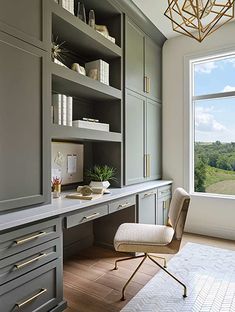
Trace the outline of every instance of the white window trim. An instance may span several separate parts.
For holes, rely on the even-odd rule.
[[[209,51],[202,53],[192,54],[184,56],[184,77],[183,75],[184,83],[184,123],[183,127],[184,139],[184,160],[183,158],[184,166],[184,186],[191,195],[204,197],[211,198],[217,198],[234,199],[235,195],[216,194],[210,193],[205,193],[195,192],[193,183],[194,169],[194,149],[193,151],[194,133],[193,127],[194,123],[194,112],[193,101],[197,100],[210,99],[214,98],[235,96],[235,91],[220,93],[209,94],[197,96],[192,96],[192,92],[193,88],[192,83],[193,83],[192,74],[192,67],[193,63],[200,61],[211,59],[219,58],[225,55],[229,57],[229,55],[235,55],[235,45],[231,45],[222,49]]]

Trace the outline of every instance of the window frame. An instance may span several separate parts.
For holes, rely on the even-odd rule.
[[[235,198],[235,195],[217,194],[213,193],[199,192],[194,191],[194,154],[195,132],[195,107],[194,105],[195,101],[204,100],[235,97],[235,91],[213,93],[209,94],[197,95],[198,96],[193,95],[194,89],[194,72],[193,68],[194,64],[199,63],[206,62],[218,59],[224,58],[235,57],[235,45],[226,49],[215,51],[211,51],[206,53],[202,53],[195,55],[188,55],[184,57],[184,165],[184,183],[187,188],[192,195],[197,196],[207,197],[228,198]]]

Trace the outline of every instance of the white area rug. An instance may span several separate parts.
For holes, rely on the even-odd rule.
[[[192,243],[188,243],[168,264],[168,270],[174,274],[187,285],[188,291],[188,297],[184,299],[182,296],[183,292],[183,288],[162,270],[153,277],[140,291],[121,311],[124,312],[213,312],[235,312],[235,251],[226,250]]]

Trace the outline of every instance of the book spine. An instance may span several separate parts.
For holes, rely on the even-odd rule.
[[[67,97],[66,95],[62,95],[62,106],[61,115],[61,119],[62,125],[66,126],[67,124]]]
[[[73,98],[70,96],[68,96],[67,99],[67,126],[72,126],[72,122],[73,108]]]
[[[54,123],[60,125],[62,124],[61,118],[62,102],[62,95],[60,94],[53,94],[52,98],[53,110],[53,118],[54,116],[53,121]]]

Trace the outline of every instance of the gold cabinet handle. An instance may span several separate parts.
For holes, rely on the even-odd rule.
[[[163,209],[166,209],[166,201],[163,201]]]
[[[145,193],[144,196],[145,197],[151,196],[157,194],[153,192],[148,192],[150,193]]]
[[[18,264],[16,264],[14,265],[16,269],[19,269],[28,265],[36,261],[41,259],[42,258],[47,256],[47,254],[45,253],[41,253],[40,255],[36,256],[36,257],[22,263]]]
[[[25,243],[29,241],[40,237],[45,235],[47,233],[45,232],[40,232],[40,233],[33,235],[29,237],[22,239],[13,241],[15,242],[15,244],[19,245]]]
[[[85,216],[84,219],[87,220],[91,219],[101,214],[98,212],[95,213],[89,216]]]
[[[144,76],[144,92],[147,93],[147,80],[148,80],[147,76]]]
[[[150,93],[151,85],[150,83],[151,81],[149,77],[147,77],[147,82],[146,89],[146,93]]]
[[[129,202],[128,202],[124,204],[121,204],[117,207],[120,208],[124,208],[128,206],[133,205]]]
[[[20,308],[24,306],[40,296],[44,293],[48,291],[46,290],[48,289],[45,288],[41,289],[38,293],[27,299],[21,302],[15,304],[17,308]]]
[[[150,177],[151,173],[150,175],[150,170],[151,156],[152,155],[148,154],[146,156],[146,177]]]

